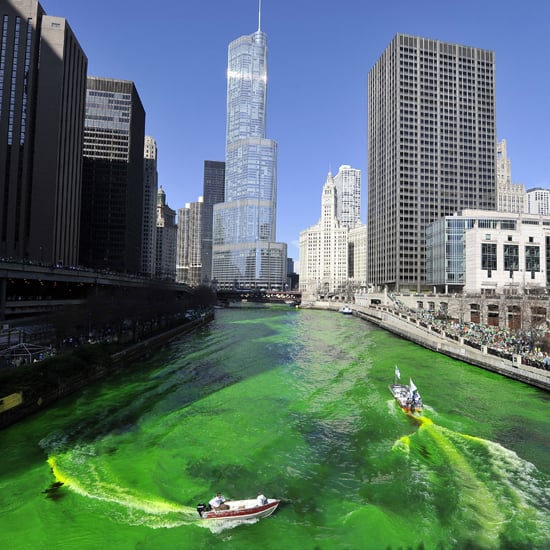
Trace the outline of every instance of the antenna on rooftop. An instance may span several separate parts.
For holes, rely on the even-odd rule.
[[[261,0],[259,0],[258,20],[258,32],[262,31],[261,30]]]

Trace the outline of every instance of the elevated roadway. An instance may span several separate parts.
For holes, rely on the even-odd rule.
[[[103,287],[134,288],[142,287],[172,289],[175,297],[191,293],[191,289],[188,285],[167,281],[158,280],[127,274],[123,274],[80,268],[70,268],[11,261],[0,260],[0,322],[5,323],[12,320],[39,315],[65,305],[82,303],[94,290]]]

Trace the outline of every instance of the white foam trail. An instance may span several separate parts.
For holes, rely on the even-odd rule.
[[[197,520],[197,513],[194,508],[151,496],[147,496],[118,485],[101,480],[95,469],[86,459],[86,454],[80,448],[77,453],[71,453],[71,466],[86,466],[86,472],[79,475],[77,467],[74,472],[69,472],[63,468],[62,462],[67,457],[57,457],[51,456],[48,461],[56,480],[74,492],[86,498],[114,504],[122,509],[115,514],[125,518],[131,524],[145,524],[151,527],[171,527]],[[85,484],[81,479],[87,479]]]

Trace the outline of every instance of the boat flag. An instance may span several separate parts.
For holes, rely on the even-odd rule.
[[[395,375],[397,379],[400,379],[400,372],[397,366],[395,366]]]
[[[414,391],[418,390],[417,389],[417,388],[414,384],[411,378],[410,381],[410,390],[411,394],[415,392]]]

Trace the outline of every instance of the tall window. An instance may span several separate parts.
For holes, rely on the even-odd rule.
[[[20,16],[15,18],[15,29],[13,41],[13,54],[11,74],[10,99],[10,105],[8,121],[8,144],[13,145],[13,131],[15,120],[15,111],[16,95],[17,87],[16,89],[18,71],[17,73],[17,63],[19,55],[20,34],[21,20]]]
[[[527,272],[536,272],[540,271],[540,254],[538,246],[525,246],[525,268]]]
[[[546,279],[547,287],[550,283],[550,237],[546,235],[546,251],[545,249],[546,255]]]
[[[519,245],[512,245],[504,244],[504,271],[519,271]]]
[[[30,72],[31,49],[32,43],[32,36],[33,30],[32,23],[32,19],[27,19],[27,27],[25,51],[25,81],[22,105],[20,129],[20,144],[22,145],[25,143],[27,115],[28,91],[28,76]]]
[[[2,114],[1,110],[4,87],[5,70],[6,60],[7,44],[8,24],[9,20],[7,15],[4,15],[3,20],[2,27],[2,31],[0,45],[0,115]]]
[[[482,256],[481,258],[482,270],[492,271],[497,269],[497,245],[493,243],[482,243]]]

